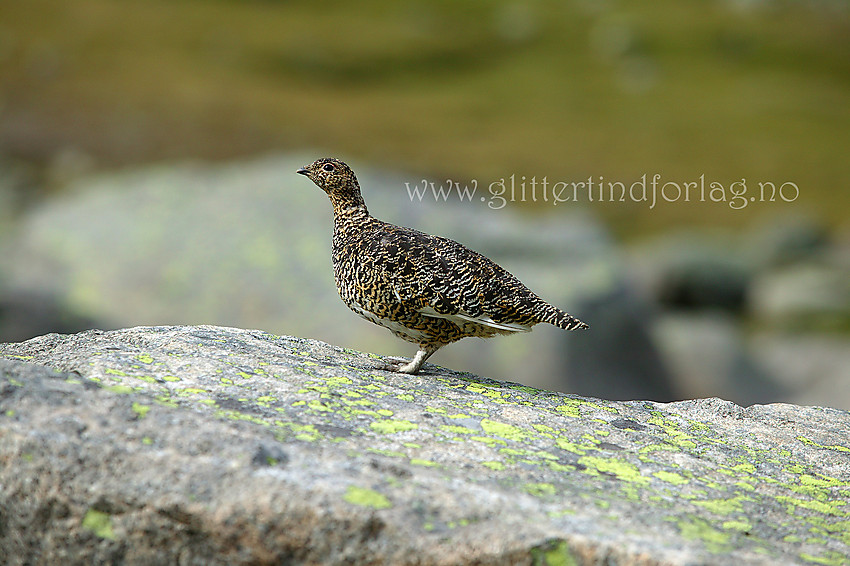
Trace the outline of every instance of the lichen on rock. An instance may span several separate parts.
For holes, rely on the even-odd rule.
[[[0,345],[0,555],[13,557],[11,564],[72,558],[81,561],[144,561],[233,564],[263,562],[429,564],[473,562],[493,564],[544,563],[688,564],[846,564],[850,549],[850,475],[850,414],[841,410],[776,404],[744,408],[715,398],[667,404],[642,401],[613,402],[544,391],[426,365],[417,377],[382,371],[375,357],[313,341],[236,328],[202,327],[141,327],[115,331],[43,336],[23,343]]]

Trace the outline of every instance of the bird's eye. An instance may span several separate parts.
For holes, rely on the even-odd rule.
[[[330,172],[334,170],[334,165],[330,163],[328,163],[323,166],[323,170],[327,172]]]

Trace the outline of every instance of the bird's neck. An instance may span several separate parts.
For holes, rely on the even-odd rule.
[[[333,235],[333,245],[334,253],[341,249],[346,247],[352,236],[367,231],[376,221],[369,214],[364,206],[357,206],[341,209],[334,206],[334,212]]]
[[[338,206],[334,202],[334,217],[336,223],[344,222],[360,223],[369,220],[371,217],[366,208],[365,204],[351,204]]]
[[[343,220],[361,221],[369,218],[369,214],[358,185],[355,183],[347,186],[340,190],[336,190],[329,195],[333,208],[335,220]]]

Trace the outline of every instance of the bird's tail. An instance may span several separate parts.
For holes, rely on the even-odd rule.
[[[553,307],[553,309],[549,315],[544,318],[543,322],[549,323],[565,330],[570,331],[580,329],[587,329],[589,326],[577,318],[562,310]]]

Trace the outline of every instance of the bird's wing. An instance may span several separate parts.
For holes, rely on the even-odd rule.
[[[472,322],[508,332],[528,331],[534,323],[531,302],[540,300],[511,274],[484,256],[452,240],[426,234],[410,229],[385,225],[379,236],[385,257],[389,258],[382,266],[384,278],[392,287],[398,301],[426,316],[447,319],[459,325]]]
[[[453,314],[439,313],[430,306],[426,306],[418,311],[424,316],[446,319],[460,326],[466,323],[471,322],[508,332],[526,332],[531,330],[530,326],[517,323],[504,322],[500,323],[485,315],[474,316],[462,311]]]

